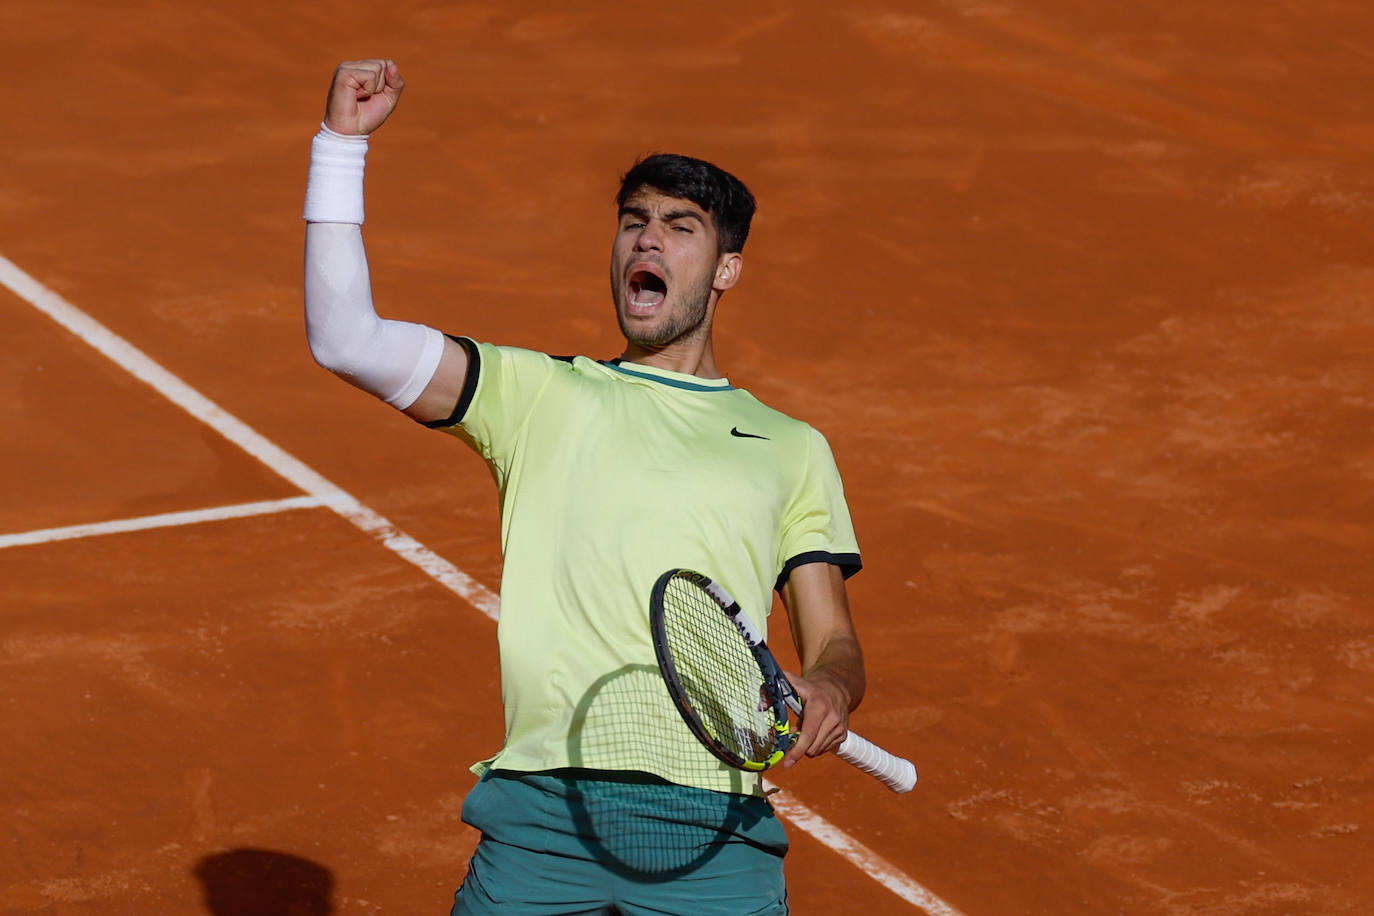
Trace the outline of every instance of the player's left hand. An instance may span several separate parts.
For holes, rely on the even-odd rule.
[[[801,698],[804,708],[803,716],[798,727],[797,740],[784,756],[783,768],[793,767],[803,756],[814,757],[835,750],[848,734],[848,717],[851,699],[847,690],[839,681],[830,677],[822,670],[807,678],[789,674],[788,678]]]

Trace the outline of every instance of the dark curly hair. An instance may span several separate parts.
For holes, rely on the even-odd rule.
[[[660,153],[643,156],[622,178],[616,200],[618,207],[623,208],[628,198],[641,188],[648,187],[668,196],[689,200],[711,215],[717,234],[719,253],[742,251],[756,207],[755,198],[745,185],[733,175],[706,161],[681,155]]]

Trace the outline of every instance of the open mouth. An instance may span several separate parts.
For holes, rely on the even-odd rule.
[[[651,309],[661,304],[666,298],[667,286],[666,281],[653,267],[641,266],[631,271],[628,280],[628,302],[631,307],[637,309]]]

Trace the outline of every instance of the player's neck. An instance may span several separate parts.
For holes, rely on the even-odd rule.
[[[717,379],[723,377],[715,361],[710,335],[698,340],[678,340],[660,349],[650,349],[628,341],[621,360],[683,374],[708,379]]]

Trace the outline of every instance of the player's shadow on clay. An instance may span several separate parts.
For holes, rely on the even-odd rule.
[[[259,849],[238,848],[208,856],[199,861],[192,872],[202,885],[205,907],[214,916],[329,916],[333,911],[333,876],[330,870],[309,860],[285,853]]]
[[[696,871],[721,852],[736,833],[753,825],[759,817],[739,795],[710,792],[684,792],[667,781],[645,773],[624,773],[608,778],[604,762],[581,744],[589,722],[594,722],[599,735],[615,734],[615,751],[651,759],[670,745],[660,733],[664,726],[658,710],[672,703],[656,666],[628,664],[595,682],[574,709],[568,743],[570,770],[564,772],[568,793],[565,799],[585,849],[608,870],[632,881],[666,881]],[[737,792],[743,792],[743,776],[737,771],[729,771]],[[700,827],[705,825],[715,834],[704,841]]]

